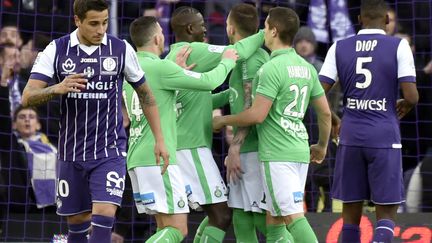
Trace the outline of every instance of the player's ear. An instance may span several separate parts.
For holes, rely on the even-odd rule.
[[[390,20],[388,13],[387,15],[386,13],[385,22],[386,25],[389,24]]]
[[[192,34],[194,30],[193,29],[193,25],[192,24],[188,24],[186,28],[186,30],[188,34]]]
[[[78,16],[76,15],[74,15],[74,20],[76,27],[79,27],[81,22]]]

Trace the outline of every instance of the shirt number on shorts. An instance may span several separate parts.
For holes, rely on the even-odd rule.
[[[59,183],[58,188],[58,192],[61,197],[68,197],[69,193],[69,186],[67,181],[65,180],[60,180]]]

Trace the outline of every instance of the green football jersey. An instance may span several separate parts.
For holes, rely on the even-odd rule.
[[[211,148],[212,144],[212,97],[211,92],[201,92],[189,91],[179,91],[176,99],[178,112],[177,123],[177,129],[178,139],[177,150],[204,147]],[[197,64],[192,71],[200,72],[204,72],[212,69],[219,63],[223,52],[227,48],[236,48],[240,58],[237,62],[248,58],[262,45],[264,38],[263,31],[260,32],[242,40],[231,46],[223,46],[211,45],[207,43],[197,42],[188,43],[186,42],[181,42],[171,45],[169,53],[166,58],[174,61],[179,50],[186,45],[191,45],[192,51],[187,61],[187,66],[193,63]]]
[[[244,110],[244,96],[245,96],[243,84],[246,82],[252,82],[252,81],[260,67],[269,60],[269,56],[267,52],[260,48],[249,58],[240,62],[232,71],[229,80],[229,88],[230,92],[229,101],[231,114],[238,114]],[[256,126],[250,126],[249,132],[242,145],[240,151],[242,153],[258,151],[258,139],[256,130]],[[237,131],[237,127],[233,127],[234,136]]]
[[[176,145],[177,143],[175,94],[177,90],[191,89],[205,91],[209,91],[214,89],[222,83],[235,65],[234,61],[230,59],[224,59],[212,70],[206,73],[199,73],[183,69],[176,64],[169,60],[160,59],[158,56],[148,52],[138,52],[137,55],[140,64],[145,73],[146,79],[156,100],[159,112],[161,124],[161,129],[164,137],[164,141],[170,156],[170,164],[176,164]],[[123,95],[129,118],[131,122],[130,127],[129,148],[127,158],[128,170],[138,166],[154,166],[156,161],[154,154],[154,147],[155,143],[153,135],[141,108],[138,95],[130,85],[125,83],[123,89]]]
[[[264,162],[273,161],[296,162],[309,163],[310,159],[310,154],[307,131],[302,121],[310,100],[324,95],[324,91],[318,79],[316,71],[314,67],[296,53],[293,48],[272,51],[271,56],[271,60],[262,66],[258,72],[256,94],[263,96],[273,101],[272,107],[262,124],[257,125],[257,129],[259,141],[259,159]]]

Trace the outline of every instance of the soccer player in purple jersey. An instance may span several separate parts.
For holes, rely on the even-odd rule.
[[[385,35],[385,27],[388,22],[387,5],[383,0],[363,0],[359,20],[363,28],[357,35],[337,42],[330,47],[323,66],[320,72],[320,81],[327,92],[336,81],[340,82],[344,97],[344,111],[342,119],[340,134],[340,141],[336,157],[336,165],[332,190],[333,198],[343,201],[343,216],[342,242],[360,242],[360,233],[359,226],[362,212],[363,200],[370,200],[375,203],[377,222],[373,242],[391,242],[393,237],[394,221],[399,204],[404,200],[403,191],[401,147],[399,124],[398,118],[402,117],[414,107],[418,101],[413,55],[407,41],[402,39]],[[398,99],[398,83],[402,89],[403,99]]]
[[[57,96],[61,96],[61,115],[58,150],[60,166],[58,190],[57,213],[67,217],[69,229],[68,242],[87,242],[87,234],[91,224],[92,228],[88,242],[111,242],[111,232],[117,207],[120,206],[125,183],[126,134],[123,128],[123,120],[121,111],[123,78],[127,80],[136,90],[142,107],[155,138],[155,156],[158,164],[159,158],[163,157],[165,168],[168,164],[168,157],[160,127],[160,120],[155,100],[145,80],[144,74],[139,64],[134,50],[128,43],[106,33],[108,22],[108,4],[103,0],[74,0],[74,18],[77,30],[51,42],[35,61],[29,80],[23,94],[23,106],[34,106],[42,104]]]

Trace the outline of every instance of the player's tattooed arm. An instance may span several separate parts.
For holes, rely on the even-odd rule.
[[[231,143],[230,147],[228,151],[228,155],[225,159],[225,165],[227,169],[227,180],[235,184],[238,179],[241,179],[243,173],[244,173],[241,167],[240,154],[240,149],[245,139],[249,132],[249,127],[238,127],[237,131]],[[243,86],[244,90],[244,110],[250,108],[252,101],[251,92],[252,94],[252,84],[249,80],[248,82],[244,82]]]
[[[26,107],[31,106],[38,106],[44,104],[53,99],[56,95],[54,92],[54,90],[53,86],[48,87],[44,88],[40,88],[40,86],[36,86],[32,84],[29,82],[26,86],[23,92],[22,101],[22,105]]]
[[[243,144],[245,139],[249,132],[249,127],[238,127],[238,128],[237,132],[232,141],[231,146],[239,146],[239,147]],[[252,85],[251,81],[247,81],[249,82],[244,82],[243,86],[244,92],[244,110],[245,110],[251,107],[252,101]]]
[[[169,155],[168,151],[165,146],[160,123],[160,117],[155,98],[150,88],[146,82],[135,88],[136,93],[137,92],[143,112],[150,126],[152,132],[155,139],[155,146],[154,151],[157,165],[160,165],[160,157],[162,157],[164,162],[162,169],[161,174],[165,173],[166,170],[169,164]]]

